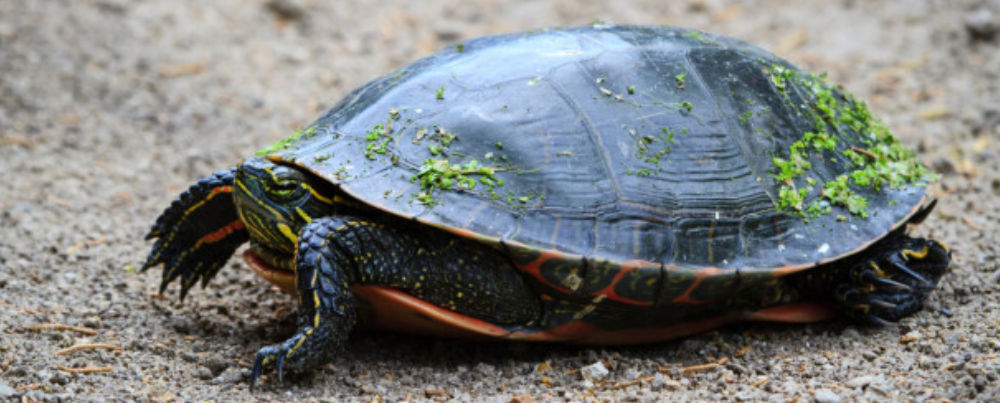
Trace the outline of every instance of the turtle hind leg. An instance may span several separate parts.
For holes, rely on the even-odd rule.
[[[841,273],[832,284],[834,302],[839,305],[846,316],[860,322],[872,324],[883,324],[887,322],[895,322],[920,310],[928,297],[947,270],[950,260],[950,253],[944,245],[934,240],[911,237],[898,233],[873,246],[862,260],[856,260],[843,268]]]

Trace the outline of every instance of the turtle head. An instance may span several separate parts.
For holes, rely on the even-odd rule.
[[[234,199],[240,218],[251,235],[251,248],[256,255],[275,268],[294,272],[294,257],[298,237],[304,226],[316,218],[333,215],[334,207],[329,191],[330,185],[296,167],[278,164],[263,158],[258,157],[247,160],[238,167],[235,179]]]

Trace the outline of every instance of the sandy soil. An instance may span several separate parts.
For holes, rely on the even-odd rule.
[[[894,1],[617,1],[602,7],[567,1],[355,1],[287,0],[270,7],[265,1],[4,0],[0,2],[0,400],[20,397],[21,401],[236,401],[522,401],[945,401],[1000,401],[1000,307],[996,295],[1000,270],[1000,172],[1000,37],[1000,1]],[[287,378],[283,386],[270,377],[254,396],[247,389],[248,365],[258,348],[290,336],[293,300],[266,285],[235,259],[206,290],[195,290],[184,304],[177,303],[175,287],[163,298],[155,295],[160,273],[136,273],[151,244],[140,239],[163,208],[194,180],[232,163],[311,121],[350,89],[449,43],[481,35],[533,28],[585,24],[595,21],[675,24],[738,37],[772,50],[804,67],[825,72],[865,99],[926,162],[942,173],[939,208],[918,233],[942,240],[956,251],[954,266],[925,311],[897,325],[871,329],[840,321],[811,325],[742,325],[679,341],[634,348],[595,348],[507,343],[473,343],[368,332],[356,333],[343,356],[316,372]],[[578,370],[601,361],[611,370],[606,380],[587,384]],[[118,347],[57,354],[58,350],[88,341]],[[64,324],[97,330],[34,330],[39,324]],[[59,368],[108,367],[110,372],[74,374]],[[682,368],[719,361],[721,365],[686,373]]]

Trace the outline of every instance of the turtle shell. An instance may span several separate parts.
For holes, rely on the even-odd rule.
[[[276,161],[301,166],[334,184],[363,204],[509,250],[522,271],[554,289],[648,306],[655,297],[676,302],[696,301],[726,292],[736,278],[771,277],[801,270],[860,251],[907,221],[931,202],[924,190],[928,174],[869,113],[864,103],[764,50],[733,39],[678,28],[604,25],[564,30],[550,30],[481,38],[456,45],[356,89],[312,125],[258,153]],[[684,272],[685,284],[665,294],[663,271]],[[627,296],[613,287],[630,282]]]

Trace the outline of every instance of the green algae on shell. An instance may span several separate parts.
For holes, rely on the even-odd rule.
[[[884,122],[873,117],[867,105],[846,91],[834,87],[827,82],[824,75],[805,74],[784,66],[773,64],[763,67],[771,79],[771,83],[793,108],[813,121],[814,129],[803,133],[801,139],[790,144],[787,155],[773,157],[771,175],[781,185],[775,206],[780,211],[787,211],[810,217],[833,212],[816,201],[808,206],[804,204],[805,197],[815,189],[819,189],[819,197],[830,204],[847,209],[853,215],[864,218],[868,216],[868,199],[857,194],[856,189],[869,186],[879,191],[883,185],[895,190],[910,186],[923,186],[936,180],[936,176],[915,158],[915,154],[894,137]],[[838,149],[852,169],[846,174],[821,184],[811,183],[800,189],[796,188],[796,180],[802,178],[811,167],[810,154],[830,152],[835,156]],[[801,88],[805,94],[808,105],[796,105],[791,102],[790,93],[793,87]],[[848,144],[843,137],[845,132],[852,132],[858,136],[865,148]]]
[[[255,153],[256,156],[262,156],[275,153],[289,148],[301,138],[308,138],[315,134],[315,127],[309,127],[305,129],[297,131],[288,137],[277,141],[265,148],[260,150]]]

